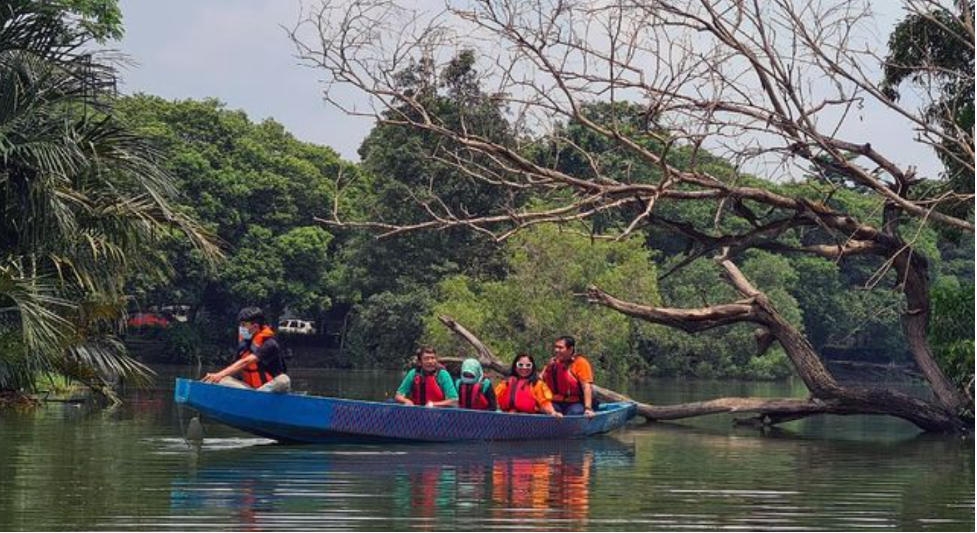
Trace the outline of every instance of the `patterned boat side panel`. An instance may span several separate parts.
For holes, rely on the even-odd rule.
[[[594,418],[574,417],[559,419],[543,415],[519,415],[480,412],[457,409],[437,409],[401,406],[397,404],[348,400],[296,395],[281,395],[242,390],[179,380],[175,392],[176,403],[187,404],[226,423],[247,431],[278,435],[284,440],[308,440],[311,435],[363,436],[384,439],[423,441],[488,440],[528,440],[576,437],[606,432],[621,426],[635,413],[633,405],[609,405],[609,412],[600,412]]]

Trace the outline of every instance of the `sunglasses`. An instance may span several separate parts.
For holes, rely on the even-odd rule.
[[[520,368],[529,369],[533,368],[534,365],[531,363],[517,363],[515,368]]]

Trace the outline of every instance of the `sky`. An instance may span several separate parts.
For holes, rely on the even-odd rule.
[[[331,147],[349,160],[358,161],[357,150],[373,124],[365,117],[350,117],[322,101],[320,74],[313,69],[300,65],[284,28],[295,24],[302,6],[299,0],[121,0],[125,30],[124,39],[112,45],[125,53],[133,64],[123,70],[121,89],[124,93],[144,92],[172,99],[216,97],[233,109],[243,109],[255,122],[270,117],[281,123],[299,139]],[[892,116],[869,108],[846,124],[850,138],[869,140],[884,153],[895,154],[898,163],[915,165],[925,173],[937,172],[941,165],[931,150],[912,141],[911,129]],[[878,0],[872,4],[877,16],[879,40],[883,44],[891,28],[903,15],[900,3],[892,0]],[[360,96],[348,90],[346,96],[351,100],[366,101]]]
[[[296,22],[300,8],[298,0],[168,0],[164,1],[122,0],[121,4],[125,34],[121,42],[110,45],[124,52],[133,63],[122,71],[120,89],[127,94],[142,92],[173,99],[216,97],[233,109],[243,109],[255,122],[270,117],[281,123],[299,139],[333,147],[345,158],[357,161],[356,150],[373,125],[368,119],[348,116],[322,102],[320,77],[315,70],[300,65],[294,58],[294,49],[282,27]]]

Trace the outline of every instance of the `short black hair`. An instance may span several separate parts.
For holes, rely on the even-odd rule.
[[[255,306],[249,306],[241,309],[238,314],[238,322],[255,322],[261,325],[266,325],[266,318],[262,309]]]
[[[532,372],[528,378],[531,383],[535,383],[538,379],[538,368],[535,360],[531,354],[527,353],[520,353],[513,359],[510,370],[510,376],[518,377],[516,366],[518,361],[523,358],[528,358],[532,364]]]
[[[573,349],[574,349],[575,352],[575,339],[571,336],[562,336],[557,339],[557,341],[561,341],[562,340],[568,348]]]
[[[418,348],[415,353],[416,358],[419,359],[426,353],[437,355],[437,353],[434,347],[425,345]]]

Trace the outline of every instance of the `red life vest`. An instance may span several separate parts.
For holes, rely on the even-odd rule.
[[[583,389],[582,384],[578,378],[571,372],[569,367],[560,362],[556,358],[552,358],[549,362],[543,372],[543,376],[544,380],[551,390],[554,395],[560,402],[575,403],[581,402],[583,398]]]
[[[257,361],[247,365],[241,372],[242,380],[251,387],[256,389],[269,382],[274,378],[270,373],[261,370]],[[274,337],[274,331],[267,325],[253,337],[249,348],[241,353],[240,358],[242,359],[256,352],[259,347],[269,338]]]
[[[459,383],[458,387],[459,399],[459,406],[466,409],[487,410],[489,406],[488,400],[484,393],[485,381],[481,380],[476,383],[472,384]]]
[[[506,412],[537,413],[536,399],[533,393],[533,387],[528,379],[517,379],[515,376],[508,378],[505,393],[501,395],[498,399],[499,406],[501,410]]]
[[[410,398],[414,405],[424,406],[429,402],[436,402],[443,401],[446,397],[444,392],[441,388],[436,379],[443,367],[439,366],[437,370],[430,374],[425,373],[421,368],[416,368],[410,393]]]

